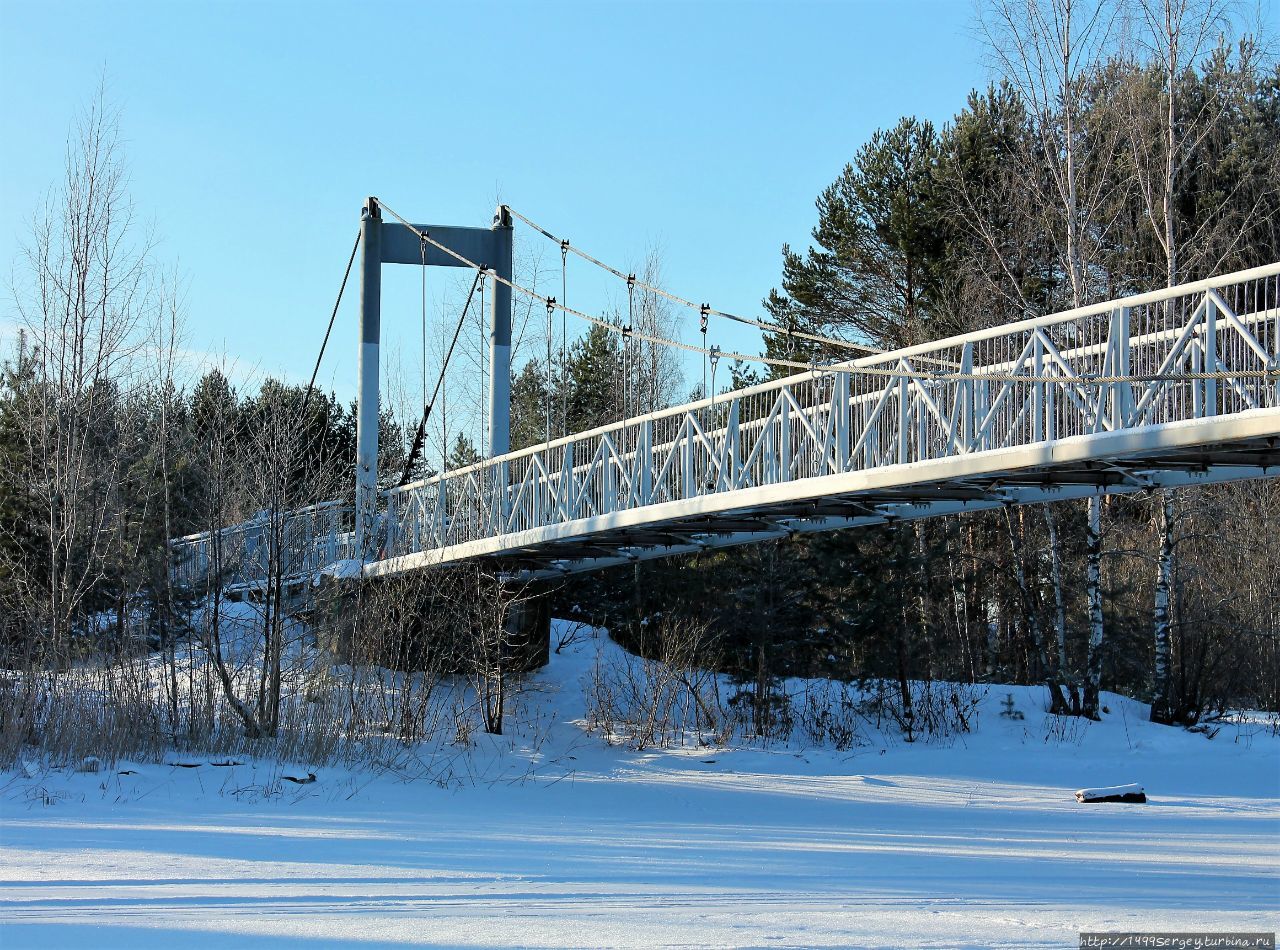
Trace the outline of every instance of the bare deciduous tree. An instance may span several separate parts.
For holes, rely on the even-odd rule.
[[[1119,143],[1113,123],[1096,121],[1102,111],[1096,99],[1110,95],[1105,86],[1090,85],[1114,51],[1120,21],[1118,6],[1110,0],[994,0],[987,9],[983,24],[999,65],[1030,108],[1039,149],[1026,167],[1045,167],[1049,187],[1039,204],[1047,218],[1045,230],[1059,242],[1061,263],[1069,284],[1071,307],[1088,304],[1099,278],[1096,266],[1107,228],[1106,205],[1112,200],[1109,170]],[[1097,718],[1103,650],[1101,497],[1095,494],[1088,499],[1091,543],[1086,548],[1090,629],[1082,710],[1085,715]]]
[[[126,529],[127,519],[118,516],[129,501],[121,495],[126,456],[113,441],[128,390],[140,384],[135,361],[143,347],[139,332],[151,303],[148,294],[148,242],[135,226],[115,118],[102,90],[77,120],[68,139],[64,177],[33,221],[31,238],[25,250],[25,281],[15,289],[15,303],[26,345],[21,358],[30,372],[15,401],[23,447],[3,476],[23,486],[37,514],[33,525],[3,525],[3,532],[32,529],[38,557],[19,556],[5,567],[14,574],[30,634],[39,638],[43,660],[59,666],[69,662],[73,631],[86,612],[89,595],[106,577],[110,552]]]

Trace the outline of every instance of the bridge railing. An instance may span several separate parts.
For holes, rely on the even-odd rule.
[[[395,557],[602,516],[624,510],[826,475],[886,467],[1280,405],[1280,263],[1218,278],[975,332],[789,377],[554,440],[387,492],[385,557]]]
[[[350,503],[332,501],[285,512],[264,511],[248,521],[211,532],[202,532],[170,541],[171,575],[176,586],[197,591],[207,585],[223,589],[260,585],[265,578],[274,577],[287,581],[308,577],[328,565],[356,556],[353,531],[353,509]]]

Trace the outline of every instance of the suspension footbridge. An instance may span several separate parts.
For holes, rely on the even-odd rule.
[[[176,540],[172,544],[175,577],[186,585],[206,584],[215,568],[223,583],[252,584],[273,562],[302,578],[341,561],[368,578],[486,558],[511,575],[531,580],[783,536],[1023,504],[1280,475],[1280,263],[907,347],[820,365],[773,359],[793,375],[556,438],[510,452],[511,294],[526,295],[555,311],[634,333],[517,284],[512,275],[512,210],[501,206],[490,230],[414,225],[370,198],[361,222],[361,358],[354,504],[336,501]],[[465,267],[491,283],[487,459],[430,478],[379,490],[378,462],[380,275],[383,264]],[[657,288],[648,288],[698,312],[703,330],[713,315],[779,333],[783,328],[701,306]],[[649,336],[641,338],[718,358],[746,356]],[[560,241],[562,253],[572,251],[634,285],[637,280]]]

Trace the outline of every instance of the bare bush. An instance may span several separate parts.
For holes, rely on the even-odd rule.
[[[873,720],[877,729],[882,729],[887,721],[898,728],[904,740],[910,743],[919,740],[949,744],[976,727],[980,706],[986,695],[987,689],[971,684],[940,681],[913,681],[909,683],[910,706],[904,706],[897,683],[891,688],[882,679],[870,683],[871,688],[864,702],[865,715]]]
[[[703,744],[720,744],[726,741],[733,722],[721,708],[717,677],[703,666],[709,653],[705,627],[684,621],[664,624],[650,633],[658,646],[651,656],[638,656],[618,650],[611,657],[601,650],[586,681],[588,726],[610,742],[618,742],[634,750],[685,744],[690,737]]]
[[[871,743],[865,732],[861,696],[856,688],[847,684],[822,682],[818,687],[804,690],[792,699],[796,732],[807,744],[817,747],[829,746],[841,752]]]
[[[1052,745],[1068,745],[1079,746],[1083,741],[1091,721],[1082,717],[1048,714],[1045,718],[1045,743]]]

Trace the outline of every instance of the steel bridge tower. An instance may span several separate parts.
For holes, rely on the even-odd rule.
[[[359,334],[359,378],[357,402],[357,461],[355,495],[356,549],[364,562],[376,560],[379,536],[377,524],[380,387],[379,358],[380,336],[381,270],[383,264],[456,267],[467,266],[422,239],[418,231],[482,264],[482,271],[491,284],[489,325],[490,372],[488,396],[489,458],[509,453],[510,407],[511,291],[513,248],[513,227],[508,209],[499,204],[490,229],[431,225],[412,225],[383,219],[378,199],[369,196],[362,209],[360,233],[362,247]]]

